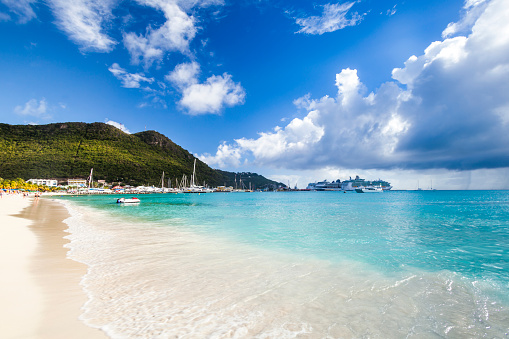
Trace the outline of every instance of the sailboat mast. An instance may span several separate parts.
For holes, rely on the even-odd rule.
[[[196,162],[196,158],[194,159],[193,174],[191,180],[191,187],[194,187],[195,185],[195,178]]]
[[[88,180],[88,189],[90,190],[93,177],[93,168],[91,168],[91,170]]]

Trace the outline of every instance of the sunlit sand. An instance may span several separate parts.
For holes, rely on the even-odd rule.
[[[107,338],[101,331],[88,327],[79,320],[81,310],[87,299],[79,284],[82,276],[86,273],[86,266],[66,258],[67,249],[62,246],[69,241],[64,239],[66,226],[62,221],[68,216],[67,211],[59,205],[44,199],[24,198],[18,195],[4,195],[0,200],[0,269],[2,273],[0,280],[0,297],[1,303],[0,312],[0,337],[5,338]]]

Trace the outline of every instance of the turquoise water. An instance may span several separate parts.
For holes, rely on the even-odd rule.
[[[392,192],[381,194],[366,194],[323,192],[199,194],[158,194],[141,196],[143,203],[135,206],[115,204],[116,196],[94,196],[78,197],[79,201],[122,218],[131,217],[138,220],[162,223],[185,230],[228,237],[238,242],[305,254],[331,260],[341,260],[346,257],[366,262],[385,270],[396,270],[408,265],[430,270],[449,269],[472,277],[497,279],[509,286],[509,191],[422,191],[418,192]]]
[[[286,294],[284,303],[295,299],[294,313],[307,311],[302,298],[313,293],[313,286],[323,286],[317,299],[324,298],[319,307],[331,309],[330,303],[344,306],[335,311],[325,310],[321,321],[305,316],[291,322],[296,329],[287,329],[288,319],[272,329],[253,330],[256,326],[267,327],[266,320],[257,325],[242,325],[233,337],[243,337],[243,331],[257,337],[318,337],[331,336],[330,327],[342,318],[342,325],[336,328],[339,337],[395,337],[411,335],[466,336],[504,336],[508,334],[509,276],[509,191],[396,191],[377,194],[322,192],[234,193],[194,194],[159,194],[138,196],[142,202],[136,205],[115,204],[117,196],[82,196],[62,199],[73,203],[67,207],[81,215],[81,225],[87,221],[87,213],[75,211],[82,207],[100,213],[102,222],[94,218],[95,231],[112,238],[127,234],[131,237],[149,237],[123,257],[82,260],[92,267],[125,259],[128,254],[134,263],[153,264],[152,271],[165,267],[170,259],[176,262],[169,270],[192,271],[200,264],[190,259],[194,257],[201,262],[214,258],[193,283],[199,288],[208,279],[222,281],[201,299],[219,294],[222,301],[232,299],[216,310],[213,316],[239,303],[233,292],[222,296],[224,275],[239,270],[232,280],[245,282],[243,266],[259,278],[275,275],[270,281],[275,285],[292,286],[290,294],[287,289],[277,292],[270,310],[274,311],[283,300],[279,295]],[[343,311],[352,301],[352,295],[359,295],[360,304],[372,317],[370,321],[381,325],[387,321],[383,308],[402,308],[391,316],[399,321],[384,334],[360,315]],[[164,332],[172,335],[194,333],[197,323],[184,326],[178,322]],[[79,237],[86,237],[88,233],[71,227],[74,245],[79,244]],[[270,312],[259,304],[248,306],[250,315]],[[101,246],[121,251],[125,244],[109,241]],[[95,289],[91,275],[89,289],[92,299],[106,290]],[[207,323],[210,328],[202,335],[231,336],[214,330],[214,326]],[[323,277],[305,278],[294,286],[289,282],[315,272]],[[171,279],[176,286],[181,282],[172,276],[162,276],[157,279]],[[345,286],[341,287],[327,280],[345,280]],[[326,333],[320,329],[323,322],[328,323]],[[93,255],[82,250],[82,258],[87,258]],[[199,301],[190,297],[185,302],[194,304]],[[97,248],[93,258],[100,258],[101,251]],[[456,311],[462,316],[446,315]],[[253,292],[257,297],[267,292]],[[89,321],[94,324],[94,316],[88,316]],[[180,333],[175,328],[188,328]],[[96,321],[96,327],[106,326]],[[364,323],[358,328],[351,324]],[[343,293],[351,296],[343,300]],[[159,293],[168,293],[162,287]],[[404,307],[413,304],[411,310]],[[284,278],[279,278],[282,269]]]

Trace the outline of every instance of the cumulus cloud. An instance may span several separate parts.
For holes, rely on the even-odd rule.
[[[206,79],[205,83],[199,83],[198,76],[200,71],[199,66],[196,62],[177,65],[175,69],[166,76],[166,80],[171,82],[180,92],[182,97],[179,103],[190,115],[215,114],[219,114],[224,107],[230,107],[244,103],[245,92],[240,84],[234,82],[229,74],[225,73],[222,75],[214,75]]]
[[[132,63],[139,64],[141,61],[147,68],[155,61],[160,61],[167,52],[176,51],[183,53],[187,53],[189,49],[189,44],[196,35],[197,29],[195,25],[196,20],[192,15],[188,15],[179,5],[178,1],[150,0],[137,0],[140,4],[154,8],[163,12],[166,20],[164,24],[155,30],[150,26],[147,27],[147,31],[144,35],[140,35],[133,32],[125,33],[123,37],[124,44],[131,55]]]
[[[346,69],[336,75],[337,96],[333,98],[326,96],[317,100],[305,97],[295,102],[309,112],[303,119],[296,118],[284,127],[276,127],[272,132],[262,133],[255,139],[235,139],[236,145],[242,152],[251,154],[258,165],[270,165],[276,167],[287,166],[291,168],[318,168],[326,166],[340,165],[357,169],[359,161],[369,166],[380,162],[393,150],[398,136],[408,129],[407,123],[398,112],[398,108],[402,101],[407,100],[402,90],[392,83],[384,84],[377,92],[365,96],[366,88],[359,80],[356,70]]]
[[[130,134],[132,133],[122,124],[111,120],[106,119],[105,123],[112,126],[117,127],[115,128],[119,129],[125,133]]]
[[[139,73],[129,73],[124,69],[120,67],[117,63],[114,63],[108,70],[118,79],[122,81],[122,86],[126,88],[141,88],[140,82],[154,83],[154,78],[146,78],[143,74]]]
[[[242,154],[239,148],[229,146],[226,142],[223,142],[218,148],[215,155],[211,155],[206,153],[198,157],[203,161],[212,166],[216,166],[220,168],[228,167],[229,166],[238,167],[241,163]]]
[[[239,83],[232,82],[231,75],[225,73],[222,75],[215,75],[210,77],[203,83],[193,84],[182,91],[182,98],[179,103],[192,115],[197,115],[210,113],[219,114],[224,107],[232,107],[244,103],[245,94],[244,90]]]
[[[84,51],[108,52],[112,50],[116,42],[106,34],[104,27],[107,22],[112,19],[112,15],[111,11],[118,1],[114,0],[75,0],[71,1],[65,0],[49,0],[48,2],[57,20],[57,24],[69,37],[74,42],[80,46]]]
[[[356,26],[363,18],[356,12],[351,14],[349,18],[346,16],[355,2],[348,2],[341,4],[327,4],[323,6],[323,10],[321,16],[311,16],[304,18],[296,18],[296,23],[302,28],[296,33],[316,34],[320,35],[329,32],[333,32],[344,28],[348,26]]]
[[[26,116],[45,117],[48,110],[48,105],[46,99],[42,98],[41,100],[33,99],[30,100],[23,105],[16,106],[13,111],[17,114]]]
[[[166,75],[165,79],[173,84],[173,85],[182,90],[194,84],[198,83],[198,76],[200,72],[200,65],[196,62],[191,62],[189,63],[185,63],[177,65],[173,71]]]
[[[38,0],[0,0],[1,3],[8,7],[9,11],[13,13],[17,16],[19,23],[24,24],[37,17],[32,7]],[[6,14],[0,13],[0,20],[6,20],[4,21],[10,20],[10,16]]]
[[[402,68],[393,70],[393,81],[382,84],[376,91],[369,93],[359,78],[356,70],[345,69],[336,75],[337,94],[316,99],[306,96],[294,102],[307,112],[303,118],[296,118],[284,127],[276,127],[273,131],[261,133],[258,138],[248,139],[242,138],[227,146],[231,153],[237,151],[259,165],[300,169],[331,167],[369,169],[424,169],[441,168],[455,170],[467,170],[509,167],[509,124],[509,31],[509,6],[505,0],[493,0],[488,3],[473,25],[470,34],[466,36],[458,36],[431,43],[423,55],[410,57]]]

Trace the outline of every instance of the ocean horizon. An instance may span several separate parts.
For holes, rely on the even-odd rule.
[[[101,329],[113,338],[129,337],[338,338],[381,337],[505,337],[509,333],[509,191],[393,191],[376,194],[365,194],[334,192],[278,192],[140,195],[141,204],[116,204],[116,195],[68,196],[57,199],[67,207],[72,216],[65,221],[69,226],[69,258],[89,265],[89,269],[81,284],[89,296],[82,319],[88,325]]]

